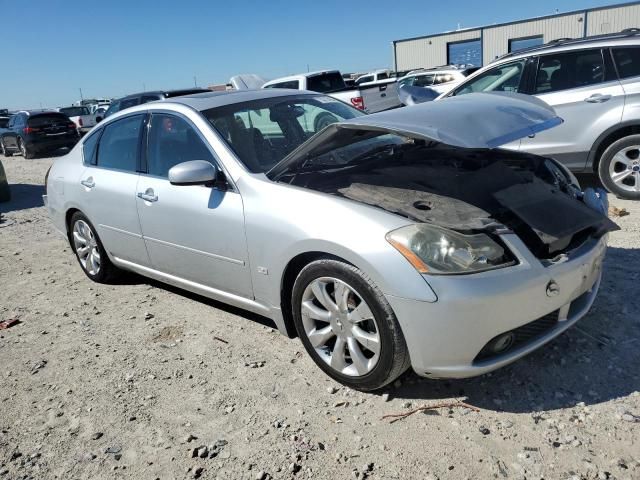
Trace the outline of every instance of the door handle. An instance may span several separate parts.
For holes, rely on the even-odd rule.
[[[612,97],[613,96],[607,94],[605,95],[597,93],[596,93],[585,99],[585,102],[592,103],[602,103],[607,101],[611,99]]]
[[[137,197],[146,201],[150,202],[154,202],[158,201],[158,196],[154,193],[153,189],[149,188],[144,192],[139,192],[137,193]]]
[[[80,181],[81,184],[87,188],[91,189],[95,187],[95,183],[93,179],[93,177],[88,177],[87,179],[83,180]]]

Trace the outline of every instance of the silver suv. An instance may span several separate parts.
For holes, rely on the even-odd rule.
[[[563,125],[511,144],[510,147],[545,156],[552,156],[576,172],[597,172],[604,186],[618,197],[640,200],[640,36],[637,28],[615,34],[579,39],[563,39],[500,57],[439,98],[475,92],[489,91],[516,92],[534,95],[552,106],[564,121]]]

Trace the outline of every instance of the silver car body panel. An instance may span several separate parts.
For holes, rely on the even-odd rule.
[[[291,96],[291,91],[265,90],[217,94],[208,94],[137,106],[109,117],[97,129],[133,112],[168,111],[187,118],[215,153],[215,158],[231,185],[228,192],[202,186],[172,186],[164,179],[130,172],[127,180],[118,177],[119,173],[82,164],[82,142],[53,163],[44,200],[55,227],[68,238],[67,215],[75,209],[83,211],[97,227],[109,257],[117,266],[272,318],[281,332],[287,333],[281,305],[284,271],[297,256],[316,252],[341,258],[365,272],[389,300],[398,318],[409,347],[413,368],[421,375],[462,377],[489,371],[517,358],[497,359],[479,366],[472,363],[481,341],[531,321],[574,300],[584,290],[596,291],[595,271],[600,269],[605,239],[561,265],[545,266],[533,256],[515,234],[501,235],[521,261],[518,265],[479,274],[455,277],[422,275],[384,238],[388,232],[413,223],[406,218],[354,201],[272,181],[263,174],[250,174],[198,110],[269,96]],[[549,300],[544,289],[551,277],[559,283],[562,294]],[[97,198],[103,185],[122,197],[114,208],[113,197]],[[151,188],[158,201],[149,202],[135,195]],[[95,184],[93,189],[79,183],[90,176]],[[572,322],[586,312],[586,308],[571,314]]]

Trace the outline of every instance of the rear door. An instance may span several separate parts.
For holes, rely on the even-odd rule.
[[[83,142],[84,169],[78,181],[81,188],[81,203],[84,212],[97,230],[106,250],[118,259],[145,266],[149,263],[138,217],[135,193],[139,175],[140,157],[143,128],[146,122],[144,114],[134,114],[117,120],[94,132]]]
[[[3,134],[2,139],[3,143],[5,147],[12,150],[17,150],[17,136],[16,132],[21,128],[23,121],[24,114],[16,114],[11,117],[8,124],[7,131]]]
[[[172,185],[167,178],[169,169],[179,163],[194,160],[205,160],[219,167],[214,155],[196,128],[185,117],[168,113],[153,113],[148,136],[147,161],[147,173],[141,175],[137,191],[137,207],[144,237],[152,266],[156,270],[205,286],[247,298],[253,298],[245,233],[243,204],[240,194],[232,188],[199,185],[187,186]]]
[[[559,116],[564,119],[564,123],[556,128],[540,133],[533,138],[524,138],[521,143],[521,149],[539,155],[552,156],[574,170],[585,169],[589,153],[598,136],[621,121],[625,102],[624,91],[617,77],[610,60],[605,58],[603,50],[598,48],[589,49],[566,51],[545,55],[538,58],[534,85],[531,92],[554,108]]]
[[[624,109],[622,119],[623,122],[640,120],[640,45],[633,46],[613,47],[611,52],[620,80],[621,84],[626,96]]]

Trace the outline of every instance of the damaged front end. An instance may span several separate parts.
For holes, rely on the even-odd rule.
[[[606,195],[592,191],[585,195],[570,172],[554,160],[524,153],[494,148],[500,145],[562,123],[549,106],[530,97],[481,94],[465,96],[391,112],[367,116],[332,125],[303,145],[268,174],[272,179],[367,204],[402,216],[417,223],[388,234],[387,238],[421,273],[452,274],[477,272],[512,265],[516,260],[499,238],[501,233],[515,232],[535,256],[544,261],[553,261],[591,238],[597,238],[619,227],[606,216]]]

